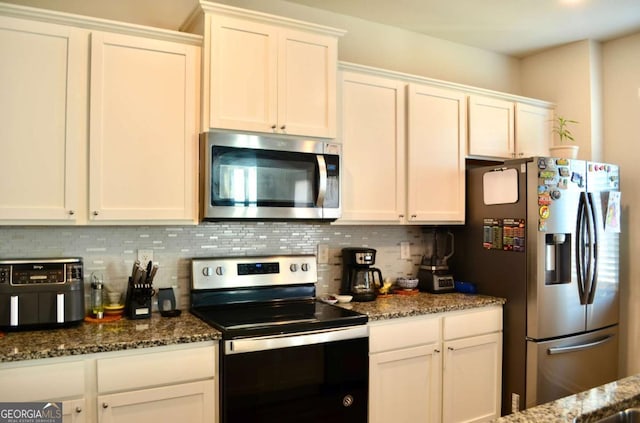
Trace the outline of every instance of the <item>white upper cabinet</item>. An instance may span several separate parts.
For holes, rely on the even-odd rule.
[[[469,100],[469,137],[468,154],[472,156],[481,156],[501,158],[512,158],[515,150],[514,129],[514,106],[513,102],[505,100],[475,95],[470,95]]]
[[[516,150],[516,157],[546,156],[549,155],[549,148],[552,144],[552,132],[554,112],[552,108],[519,103],[515,103],[515,128]]]
[[[343,166],[342,188],[343,216],[337,223],[393,224],[464,223],[465,186],[466,95],[458,91],[407,82],[390,74],[386,77],[375,73],[345,71],[341,71]]]
[[[408,84],[408,126],[407,175],[408,222],[413,223],[464,223],[465,215],[465,143],[467,138],[466,127],[466,96],[463,92],[418,84]]]
[[[405,88],[405,84],[397,80],[345,71],[340,73],[342,92],[342,217],[340,222],[402,223],[405,212]]]
[[[4,63],[0,67],[0,165],[4,174],[0,186],[0,218],[3,222],[26,219],[58,221],[71,224],[75,221],[80,207],[76,185],[82,169],[78,164],[83,158],[80,149],[86,138],[83,132],[86,106],[83,101],[86,97],[86,34],[83,30],[59,25],[0,16],[0,55]]]
[[[0,68],[0,111],[2,118],[0,129],[0,164],[8,176],[0,185],[0,220],[1,224],[172,223],[195,223],[197,219],[197,147],[199,122],[201,37],[60,13],[54,13],[0,3],[0,15],[0,52],[5,62]]]
[[[553,108],[551,104],[540,101],[529,103],[474,95],[470,95],[469,100],[469,134],[468,155],[482,157],[506,159],[548,155],[552,137],[552,130]]]
[[[148,39],[128,35],[94,32],[91,36],[90,162],[89,205],[91,220],[100,221],[139,220],[194,220],[196,215],[197,139],[198,70],[200,47],[163,40]]]
[[[332,138],[336,136],[336,106],[337,40],[342,31],[284,19],[226,6],[203,3],[206,12],[204,28],[205,40],[204,69],[206,82],[204,87],[202,128],[205,132],[211,128]]]

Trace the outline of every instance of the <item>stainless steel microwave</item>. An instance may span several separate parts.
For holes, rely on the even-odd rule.
[[[294,138],[281,138],[256,135],[216,132],[207,132],[200,135],[200,213],[203,220],[251,219],[262,220],[308,219],[313,220],[334,220],[341,216],[340,186],[340,145],[326,141]]]

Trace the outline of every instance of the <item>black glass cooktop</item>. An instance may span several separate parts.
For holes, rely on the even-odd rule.
[[[241,337],[249,337],[291,333],[366,324],[368,316],[341,307],[314,300],[302,300],[300,301],[291,301],[225,305],[194,308],[190,311],[207,323],[222,331],[223,339],[231,339]]]

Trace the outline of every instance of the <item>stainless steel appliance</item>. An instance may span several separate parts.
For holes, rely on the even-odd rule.
[[[317,280],[316,258],[312,255],[295,255],[291,256],[200,258],[192,260],[191,312],[222,332],[221,351],[219,358],[221,423],[257,422],[363,422],[367,422],[368,388],[368,333],[366,315],[315,300],[315,284]]]
[[[607,164],[543,157],[534,157],[497,166],[467,169],[467,224],[455,233],[459,241],[454,266],[461,278],[477,283],[479,293],[507,298],[504,310],[503,415],[523,406],[529,407],[597,386],[617,379],[618,359],[618,309],[620,205],[619,167]]]
[[[376,299],[377,295],[377,290],[383,285],[383,281],[381,272],[378,268],[372,267],[375,263],[376,250],[369,248],[342,248],[342,254],[343,268],[341,293],[353,296],[353,301],[359,302],[372,301]]]
[[[0,327],[7,329],[29,329],[43,327],[55,327],[68,325],[80,322],[84,319],[85,311],[83,263],[81,258],[52,258],[48,259],[6,259],[0,260]]]
[[[201,218],[214,220],[225,219],[319,219],[334,220],[341,216],[340,197],[340,144],[310,139],[280,138],[243,134],[208,132],[200,135],[200,194]]]
[[[449,270],[448,260],[454,255],[454,236],[450,230],[434,227],[425,229],[425,252],[417,274],[419,281],[418,288],[422,291],[434,293],[443,293],[455,291],[454,279]]]

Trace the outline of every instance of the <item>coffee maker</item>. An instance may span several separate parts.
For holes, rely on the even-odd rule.
[[[382,276],[381,271],[377,268],[371,266],[375,264],[376,249],[367,248],[342,248],[343,271],[341,294],[353,295],[353,301],[363,302],[375,300],[377,295],[377,289],[382,286]]]
[[[425,237],[425,253],[418,271],[418,275],[419,283],[418,287],[420,291],[424,291],[432,293],[443,293],[455,291],[454,279],[449,270],[448,261],[454,254],[454,236],[450,231],[437,228],[431,228],[426,230]]]

